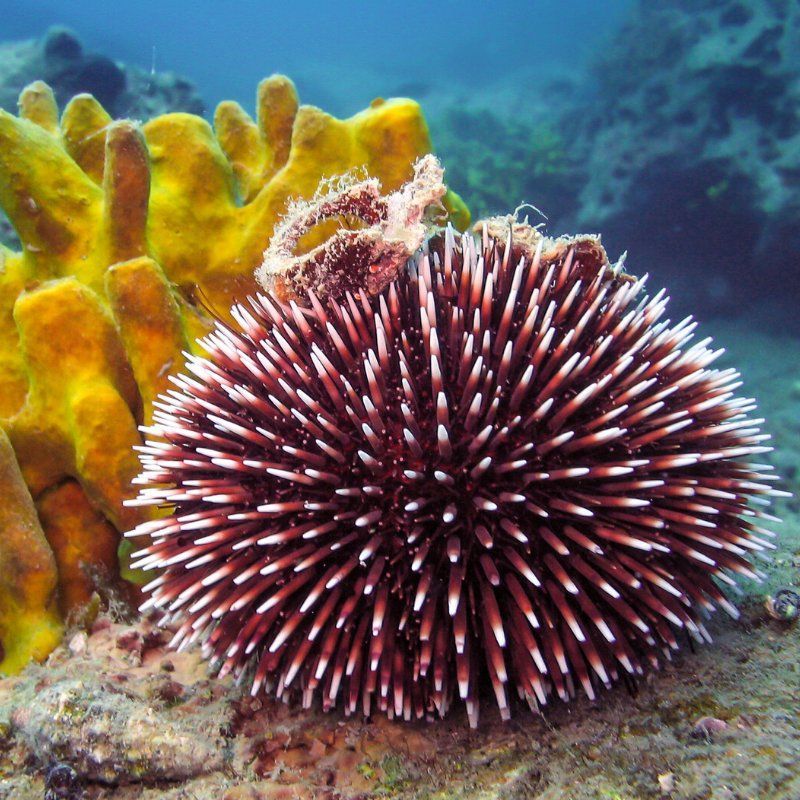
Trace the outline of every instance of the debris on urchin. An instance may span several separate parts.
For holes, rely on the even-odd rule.
[[[374,178],[359,180],[352,174],[323,182],[311,201],[300,199],[293,202],[276,228],[255,275],[261,287],[284,301],[306,297],[311,290],[320,299],[341,295],[347,290],[365,289],[368,294],[376,294],[383,290],[422,245],[430,227],[426,222],[426,212],[440,205],[447,190],[443,182],[443,169],[435,156],[427,155],[415,162],[413,178],[395,192],[383,196],[380,182]],[[355,227],[341,227],[329,238],[306,252],[297,252],[300,241],[320,224],[330,220],[355,223]]]
[[[136,502],[171,507],[173,514],[140,525],[132,535],[150,537],[134,566],[163,570],[148,586],[148,603],[179,626],[173,643],[181,647],[198,639],[222,675],[252,667],[252,691],[367,715],[377,710],[406,719],[445,715],[457,695],[475,726],[483,687],[492,688],[503,719],[510,715],[513,694],[536,708],[554,695],[567,701],[580,685],[589,697],[626,674],[639,675],[678,647],[677,628],[707,640],[701,618],[717,605],[736,613],[721,591],[738,574],[757,579],[749,555],[769,547],[765,501],[775,495],[768,466],[748,462],[766,449],[752,400],[737,397],[738,373],[710,366],[720,354],[707,339],[691,343],[696,322],[664,320],[665,292],[643,297],[643,284],[610,264],[597,238],[545,240],[536,230],[494,220],[478,238],[448,229],[425,244],[381,292],[345,292],[322,301],[309,292],[307,306],[261,294],[233,307],[234,326],[222,322],[202,341],[208,357],[193,357],[159,404],[142,453],[141,495]]]

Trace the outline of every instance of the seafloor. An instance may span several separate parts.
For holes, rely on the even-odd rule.
[[[196,653],[168,653],[163,635],[146,620],[132,626],[100,617],[88,635],[76,629],[46,663],[0,682],[0,799],[43,800],[47,767],[67,760],[82,779],[79,793],[50,797],[193,800],[260,800],[268,798],[510,798],[634,800],[652,798],[683,800],[797,800],[800,796],[800,624],[774,621],[764,610],[765,595],[800,582],[800,341],[751,333],[743,321],[705,326],[727,348],[726,366],[735,364],[745,376],[743,391],[758,397],[776,448],[773,459],[795,496],[775,505],[784,522],[765,584],[742,583],[741,620],[718,617],[709,625],[716,642],[693,652],[688,646],[665,668],[634,686],[603,693],[594,705],[581,698],[570,706],[554,705],[539,716],[520,709],[511,723],[502,723],[486,702],[479,729],[471,732],[462,713],[432,724],[350,720],[249,698],[229,682],[210,679]]]

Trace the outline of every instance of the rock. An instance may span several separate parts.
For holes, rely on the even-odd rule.
[[[675,297],[686,296],[703,310],[726,312],[768,297],[777,305],[800,294],[800,272],[790,264],[800,245],[800,114],[800,9],[796,3],[727,0],[699,4],[690,0],[668,0],[659,4],[639,0],[629,19],[593,66],[598,86],[591,103],[578,107],[560,124],[586,174],[571,222],[581,229],[602,230],[604,243],[612,253],[628,248],[633,271],[650,271],[669,284]]]
[[[701,718],[696,721],[692,729],[691,734],[692,738],[703,739],[710,741],[717,735],[728,729],[728,723],[723,720],[707,716]]]
[[[0,107],[15,113],[20,90],[33,81],[42,79],[53,88],[59,105],[64,105],[77,93],[91,93],[114,118],[146,119],[171,111],[182,111],[203,114],[203,104],[193,85],[186,79],[169,72],[158,73],[145,70],[140,67],[117,62],[104,55],[85,51],[76,34],[66,28],[53,27],[39,40],[0,43]]]
[[[657,778],[660,791],[664,794],[672,792],[675,787],[675,783],[674,774],[670,772],[658,774]]]
[[[82,792],[78,776],[74,769],[67,764],[57,763],[47,770],[45,778],[45,789],[44,800],[80,800]]]
[[[73,33],[63,28],[52,28],[45,36],[42,44],[43,66],[45,73],[41,77],[55,89],[57,96],[71,97],[82,92],[88,92],[94,95],[105,108],[113,107],[126,88],[127,82],[124,70],[110,59],[104,56],[84,52],[81,44]]]
[[[729,314],[758,305],[776,322],[798,328],[798,316],[790,310],[800,293],[800,272],[795,265],[800,243],[800,64],[800,5],[769,0],[716,0],[699,4],[693,0],[634,1],[625,23],[602,43],[602,52],[587,55],[588,69],[574,71],[564,80],[507,80],[488,97],[480,88],[438,110],[431,118],[431,129],[447,170],[446,181],[465,198],[477,218],[523,201],[534,205],[519,210],[552,235],[575,229],[602,232],[603,243],[614,259],[627,249],[629,269],[635,274],[652,273],[654,283],[670,287],[672,313]],[[519,85],[525,88],[510,108],[501,101]]]
[[[571,146],[559,131],[558,114],[551,106],[547,115],[537,110],[504,120],[494,109],[460,106],[445,110],[430,120],[433,137],[446,168],[445,181],[464,196],[475,219],[507,213],[512,205],[524,203],[534,204],[521,207],[520,219],[528,216],[533,225],[551,219],[563,231],[560,220],[575,210],[578,192],[584,181],[580,164],[575,159]]]
[[[70,638],[68,645],[68,649],[72,655],[79,655],[85,651],[87,646],[88,636],[84,631],[80,631]]]
[[[263,781],[258,783],[238,786],[229,790],[222,796],[221,800],[311,800],[312,792],[304,787],[290,787],[274,781]],[[313,796],[320,797],[319,793]]]
[[[182,780],[219,770],[223,765],[223,742],[210,725],[202,728],[166,714],[137,702],[121,690],[109,686],[93,693],[82,679],[64,679],[37,693],[36,702],[20,704],[11,715],[12,726],[39,763],[68,762],[84,780],[113,784],[137,781]]]
[[[800,592],[789,588],[780,588],[774,596],[767,596],[765,603],[765,607],[767,612],[770,617],[785,623],[791,623],[796,622],[800,613]]]

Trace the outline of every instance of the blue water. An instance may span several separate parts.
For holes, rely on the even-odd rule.
[[[87,46],[113,58],[159,70],[173,70],[193,80],[211,110],[221,99],[235,99],[250,107],[256,82],[273,71],[287,73],[297,83],[304,101],[317,104],[338,115],[354,113],[374,97],[409,83],[432,82],[439,86],[466,86],[507,76],[512,81],[520,69],[572,66],[583,61],[619,23],[630,4],[629,0],[584,0],[527,2],[472,2],[408,0],[401,2],[260,2],[252,0],[225,3],[202,0],[175,2],[109,3],[96,0],[52,2],[1,0],[2,39],[37,38],[52,24],[72,26]]]
[[[206,0],[109,4],[99,0],[0,0],[1,40],[40,38],[51,25],[66,25],[75,31],[87,51],[156,72],[173,71],[194,83],[209,118],[220,100],[235,99],[252,112],[256,84],[269,73],[285,73],[296,83],[301,100],[341,117],[350,116],[379,96],[411,96],[422,103],[451,187],[462,193],[477,216],[504,213],[528,201],[548,215],[547,233],[601,232],[612,259],[628,249],[632,270],[650,272],[677,294],[677,307],[727,315],[755,308],[748,302],[751,282],[759,300],[773,294],[781,319],[797,329],[796,303],[800,302],[800,147],[790,145],[800,125],[799,13],[787,2],[718,0],[694,4],[689,0],[540,0],[536,2],[343,2],[268,3],[251,0],[223,3]],[[552,132],[559,139],[549,153],[539,150]],[[762,305],[754,309],[769,321],[777,315]],[[546,161],[556,150],[555,168]]]

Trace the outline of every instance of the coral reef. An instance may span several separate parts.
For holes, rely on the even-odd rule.
[[[597,88],[591,105],[585,103],[564,119],[561,128],[585,174],[574,211],[563,222],[602,231],[607,247],[624,248],[670,283],[676,295],[690,296],[701,308],[729,312],[769,299],[772,314],[795,303],[800,293],[800,270],[787,268],[787,255],[800,249],[800,100],[800,7],[787,2],[723,0],[702,4],[681,0],[655,4],[640,0],[623,28],[593,65]]]
[[[625,250],[672,291],[678,311],[718,315],[746,312],[761,324],[799,325],[795,308],[800,291],[800,271],[794,265],[800,246],[800,53],[800,8],[784,0],[722,0],[700,3],[678,0],[656,3],[639,0],[632,4],[626,24],[596,49],[587,66],[557,82],[530,82],[511,76],[461,99],[456,107],[429,112],[430,124],[448,169],[448,183],[463,195],[476,215],[504,210],[509,197],[534,204],[547,218],[547,230],[553,234],[576,230],[602,231],[604,246],[615,255]],[[756,317],[762,307],[768,320]]]
[[[13,535],[0,538],[0,596],[14,596],[16,603],[0,606],[0,672],[17,669],[30,657],[42,657],[53,646],[60,620],[84,605],[98,588],[117,584],[120,570],[115,553],[119,534],[143,520],[142,511],[122,507],[138,465],[132,447],[140,442],[137,424],[150,419],[154,398],[168,387],[168,372],[180,368],[182,355],[209,326],[203,305],[221,312],[256,288],[253,272],[289,199],[313,195],[322,179],[356,168],[367,169],[391,191],[410,177],[415,159],[431,149],[420,107],[411,100],[380,101],[348,120],[340,121],[315,108],[299,105],[293,84],[277,75],[259,85],[255,122],[237,103],[223,102],[216,110],[214,126],[185,112],[160,116],[142,125],[113,119],[95,98],[84,93],[70,100],[60,118],[52,89],[38,81],[21,92],[19,118],[0,110],[0,202],[22,241],[21,253],[0,246],[0,420],[14,453],[4,444],[1,495],[14,501],[2,511],[10,515]],[[459,199],[450,193],[443,201],[463,227],[469,216]],[[25,618],[25,638],[16,626]]]

